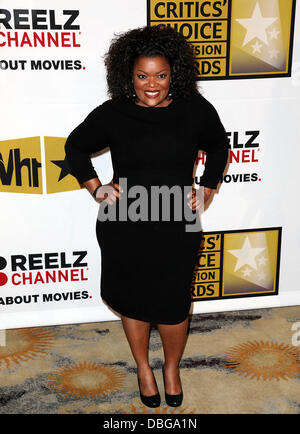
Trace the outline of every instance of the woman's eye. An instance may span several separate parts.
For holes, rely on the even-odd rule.
[[[139,79],[143,79],[147,78],[146,75],[142,74],[138,74],[137,76]],[[167,74],[163,73],[164,74],[159,74],[158,77],[162,79],[166,78]]]

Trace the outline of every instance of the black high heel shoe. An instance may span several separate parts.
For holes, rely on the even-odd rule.
[[[161,402],[161,398],[159,393],[150,396],[146,396],[141,393],[140,385],[140,381],[138,376],[137,375],[139,389],[140,393],[140,398],[143,404],[151,408],[159,407]],[[155,377],[154,377],[156,386],[157,388],[157,385]]]
[[[182,404],[183,396],[183,392],[182,392],[179,394],[167,394],[165,391],[165,399],[166,403],[168,406],[177,407],[181,405]],[[164,384],[164,388],[165,386],[164,367],[164,365],[163,364],[162,368],[162,372]]]

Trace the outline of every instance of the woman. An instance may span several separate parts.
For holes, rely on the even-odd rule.
[[[196,219],[202,204],[197,190],[193,186],[193,171],[195,159],[199,150],[206,152],[206,163],[200,182],[204,189],[204,201],[208,200],[220,180],[227,161],[229,144],[224,128],[213,106],[198,92],[196,84],[196,67],[191,47],[182,35],[171,28],[158,26],[147,26],[126,32],[114,39],[105,57],[108,91],[111,98],[92,111],[88,116],[68,137],[65,148],[71,172],[88,190],[100,204],[96,229],[98,242],[101,250],[101,298],[113,309],[120,314],[125,333],[137,365],[138,383],[142,402],[149,407],[158,407],[161,400],[154,375],[148,360],[148,351],[150,324],[156,323],[162,340],[165,360],[162,370],[164,381],[166,403],[171,406],[181,406],[183,394],[180,378],[179,365],[186,341],[191,298],[190,287],[201,239],[201,229],[187,231],[187,218],[176,219],[173,210],[168,220],[164,220],[160,212],[158,219],[136,219],[136,197],[132,194],[126,197],[126,209],[132,213],[127,219],[120,218],[121,207],[125,202],[125,190],[134,187],[144,187],[140,192],[147,193],[146,205],[152,205],[154,186],[171,188],[177,186],[183,194],[183,204],[175,206],[182,211],[187,205]],[[90,155],[110,146],[114,172],[113,179],[109,184],[102,185],[91,163]],[[108,213],[114,210],[116,218],[103,218],[105,209]]]

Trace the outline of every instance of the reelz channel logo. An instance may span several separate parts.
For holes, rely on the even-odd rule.
[[[73,251],[70,255],[65,252],[37,253],[24,255],[25,254],[11,255],[9,260],[0,255],[0,286],[4,286],[9,284],[13,287],[33,285],[43,285],[53,283],[84,281],[88,280],[87,274],[88,264],[85,260],[88,251]],[[9,262],[11,271],[7,270]]]
[[[80,47],[78,40],[80,26],[78,22],[79,10],[64,10],[60,11],[56,10],[36,9],[8,9],[0,8],[0,47]]]

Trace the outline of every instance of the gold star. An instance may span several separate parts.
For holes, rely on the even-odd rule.
[[[268,45],[268,41],[266,31],[266,29],[278,19],[278,17],[263,17],[261,13],[260,7],[258,2],[257,2],[254,9],[252,16],[249,18],[244,18],[236,19],[243,27],[247,29],[247,30],[242,46],[246,45],[250,41],[255,38],[259,39],[267,45]]]
[[[265,249],[265,247],[259,248],[255,248],[251,247],[250,241],[248,236],[246,236],[245,239],[243,246],[241,249],[232,249],[227,251],[238,258],[234,271],[234,272],[241,268],[242,266],[246,265],[250,265],[252,268],[257,269],[256,260],[255,262],[255,257]]]

